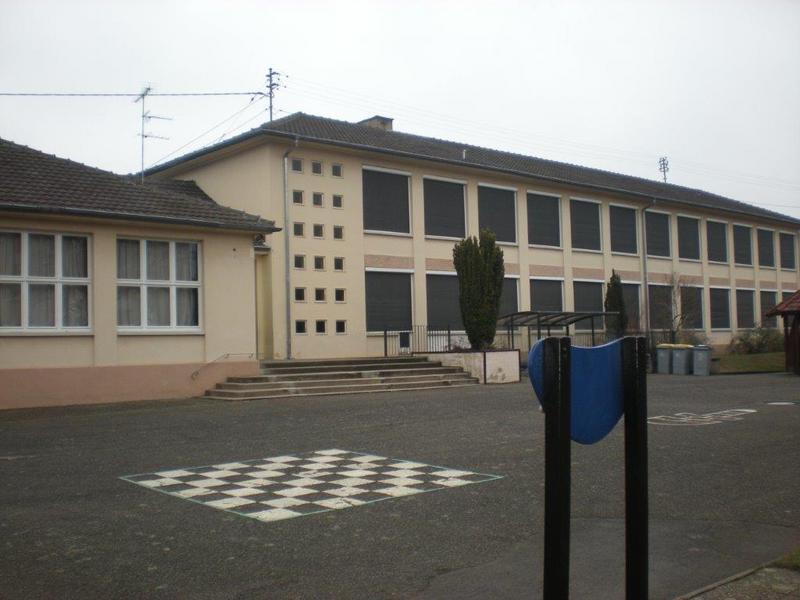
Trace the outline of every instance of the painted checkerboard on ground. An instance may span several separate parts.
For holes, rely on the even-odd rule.
[[[389,499],[499,479],[498,475],[485,474],[393,458],[334,449],[195,467],[190,467],[121,477],[126,481],[180,498],[263,521],[274,521],[367,504]]]

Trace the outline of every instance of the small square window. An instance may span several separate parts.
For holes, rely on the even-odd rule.
[[[315,325],[315,330],[317,334],[325,334],[326,332],[326,321],[324,320],[316,320]]]
[[[307,333],[306,322],[305,320],[296,320],[295,323],[295,333],[298,334],[303,334]]]
[[[331,170],[332,176],[337,177],[342,177],[343,170],[341,164],[333,164],[331,168]]]
[[[341,288],[337,288],[336,290],[335,288],[335,301],[338,302],[344,302],[345,300],[345,289]]]
[[[337,320],[335,324],[337,334],[342,334],[346,333],[346,321],[344,320]]]
[[[317,175],[321,175],[322,173],[322,162],[318,161],[312,161],[311,165],[312,173],[313,174]]]
[[[304,203],[303,192],[304,191],[298,190],[294,190],[293,193],[293,203],[298,205],[302,205]]]
[[[314,269],[317,270],[324,270],[324,256],[315,256],[314,259]]]
[[[332,200],[332,206],[335,208],[343,208],[343,196],[341,195],[333,195]]]
[[[295,290],[295,301],[300,302],[304,302],[305,300],[305,288],[301,287],[296,287]]]
[[[297,269],[305,269],[305,255],[294,255],[294,267]]]
[[[342,240],[344,236],[344,230],[343,226],[338,225],[333,227],[333,238],[338,240]]]
[[[303,163],[302,159],[297,158],[293,158],[291,161],[291,165],[292,171],[297,172],[302,172],[303,170]]]
[[[326,292],[325,288],[315,288],[315,301],[318,302],[325,302],[326,298]]]
[[[314,192],[313,195],[312,201],[314,206],[322,207],[323,205],[323,194],[318,192]]]
[[[321,224],[314,224],[313,227],[313,236],[316,238],[323,238],[324,236],[324,226]]]
[[[293,223],[293,230],[294,236],[301,237],[305,236],[304,235],[304,223],[300,222],[297,222]]]
[[[334,260],[334,270],[337,271],[343,271],[344,269],[344,258],[342,257],[335,257]]]

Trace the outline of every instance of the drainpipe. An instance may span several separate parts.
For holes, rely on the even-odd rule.
[[[295,138],[294,143],[294,147],[286,151],[283,156],[283,180],[284,202],[284,250],[285,256],[284,260],[285,280],[284,284],[285,288],[285,319],[286,341],[286,358],[291,360],[292,356],[291,301],[291,284],[290,235],[291,235],[289,218],[290,208],[290,203],[288,182],[289,172],[289,156],[293,149],[297,147],[299,139]]]
[[[650,340],[650,307],[649,298],[648,275],[647,250],[646,219],[646,213],[648,209],[652,209],[656,204],[656,199],[652,198],[651,203],[642,209],[642,222],[641,226],[642,232],[642,273],[644,305],[645,331],[649,346]]]

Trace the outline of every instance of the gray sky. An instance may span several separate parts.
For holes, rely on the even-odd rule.
[[[139,92],[146,83],[159,92],[261,90],[269,66],[287,75],[276,100],[277,116],[297,111],[355,121],[377,113],[394,117],[396,129],[658,179],[658,156],[670,157],[670,182],[696,187],[800,217],[800,1],[544,1],[532,2],[468,1],[322,2],[301,0],[260,2],[160,1],[76,1],[2,0],[0,7],[0,91],[71,92]],[[139,170],[139,105],[127,98],[0,98],[0,137],[113,171],[130,172]],[[180,152],[189,151],[257,125],[266,118],[266,102],[235,98],[151,98],[147,108],[174,121],[153,121],[148,130],[171,139],[147,141],[147,167],[240,110],[238,114]]]

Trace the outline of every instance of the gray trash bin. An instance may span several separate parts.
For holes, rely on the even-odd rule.
[[[672,348],[672,373],[678,375],[687,375],[692,374],[692,347],[688,345],[678,346]]]
[[[656,352],[657,374],[670,374],[672,365],[672,349],[670,345],[665,344],[661,344],[656,347]]]
[[[693,350],[693,374],[696,375],[707,376],[710,374],[711,356],[711,348],[708,346],[703,345],[699,346],[695,346]]]

